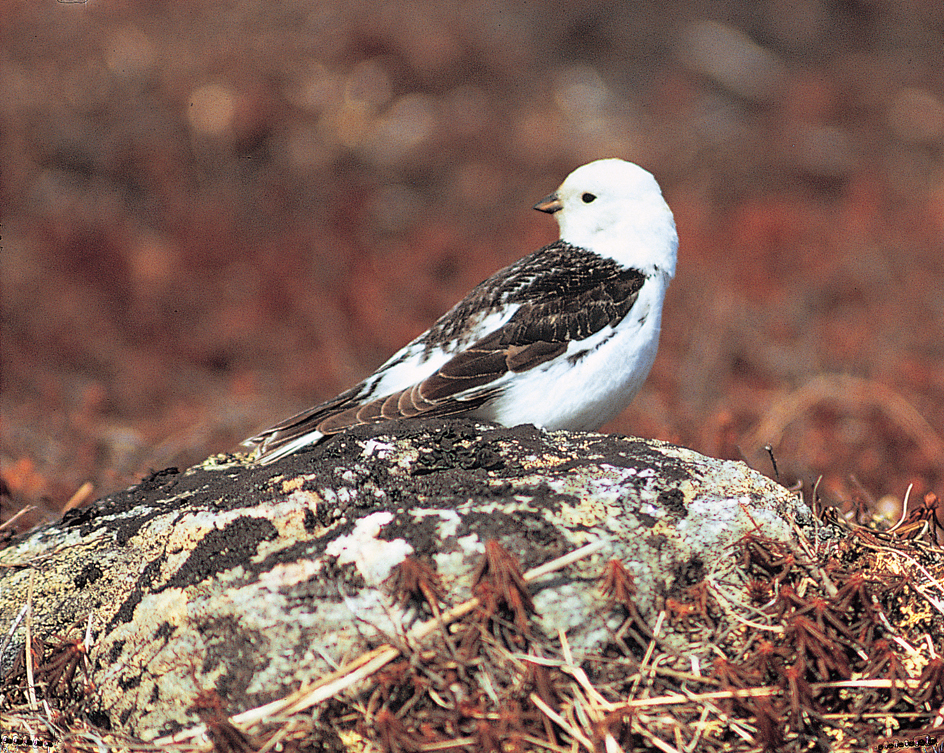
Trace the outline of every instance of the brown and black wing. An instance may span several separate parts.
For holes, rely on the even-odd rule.
[[[279,450],[312,434],[311,444],[324,436],[361,424],[401,418],[449,416],[471,413],[500,395],[509,376],[528,371],[564,354],[571,342],[582,341],[607,326],[615,326],[629,313],[646,278],[640,271],[620,267],[616,262],[558,242],[508,268],[477,288],[431,328],[421,342],[436,335],[456,337],[459,320],[477,310],[516,305],[517,311],[505,324],[464,348],[426,379],[392,394],[365,400],[363,384],[280,424],[246,442],[260,447],[262,461],[282,455]]]

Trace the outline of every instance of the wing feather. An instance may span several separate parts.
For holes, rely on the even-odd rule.
[[[536,368],[566,353],[569,343],[586,339],[607,326],[616,326],[630,311],[646,278],[642,272],[622,267],[614,261],[559,241],[501,271],[471,291],[469,295],[401,353],[415,355],[421,345],[428,354],[444,340],[457,351],[437,369],[415,383],[388,394],[372,397],[383,376],[383,368],[369,379],[332,400],[296,415],[244,443],[258,448],[261,463],[282,455],[280,449],[290,445],[293,451],[307,434],[313,441],[356,425],[398,418],[421,416],[434,417],[474,412],[499,395],[510,377]],[[473,342],[467,342],[462,325],[500,314],[504,307],[515,312],[491,332],[482,334]],[[396,367],[406,356],[396,355],[384,367]]]

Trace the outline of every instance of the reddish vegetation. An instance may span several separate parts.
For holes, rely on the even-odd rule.
[[[944,106],[944,4],[713,3],[681,2],[654,18],[644,4],[578,4],[547,14],[537,3],[442,8],[375,2],[344,4],[293,2],[230,6],[199,0],[187,3],[13,3],[0,21],[3,291],[2,520],[33,504],[17,527],[54,515],[89,480],[98,495],[126,485],[151,469],[189,464],[351,384],[425,327],[481,278],[554,237],[553,224],[528,208],[578,163],[613,154],[636,160],[655,171],[677,216],[681,239],[679,270],[667,303],[660,356],[644,392],[609,430],[663,438],[773,472],[762,446],[772,444],[783,482],[800,480],[846,510],[900,500],[911,483],[915,502],[944,482]],[[730,26],[701,21],[710,12]]]

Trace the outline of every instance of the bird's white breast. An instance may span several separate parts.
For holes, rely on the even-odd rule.
[[[646,379],[657,354],[663,297],[669,281],[668,276],[656,275],[645,282],[634,306],[616,327],[607,326],[585,340],[571,342],[565,354],[533,370],[506,376],[503,393],[497,399],[477,412],[480,417],[510,426],[531,423],[552,430],[596,430],[620,413],[631,401]]]

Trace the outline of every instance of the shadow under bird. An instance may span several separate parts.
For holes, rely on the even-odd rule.
[[[675,271],[678,241],[674,218],[654,177],[641,167],[620,159],[601,159],[579,167],[533,208],[556,216],[561,238],[492,275],[363,381],[334,398],[291,417],[245,441],[257,463],[267,463],[319,442],[325,437],[357,425],[401,418],[467,415],[509,426],[529,423],[552,430],[595,430],[621,412],[638,392],[650,370],[657,351],[664,295]]]

